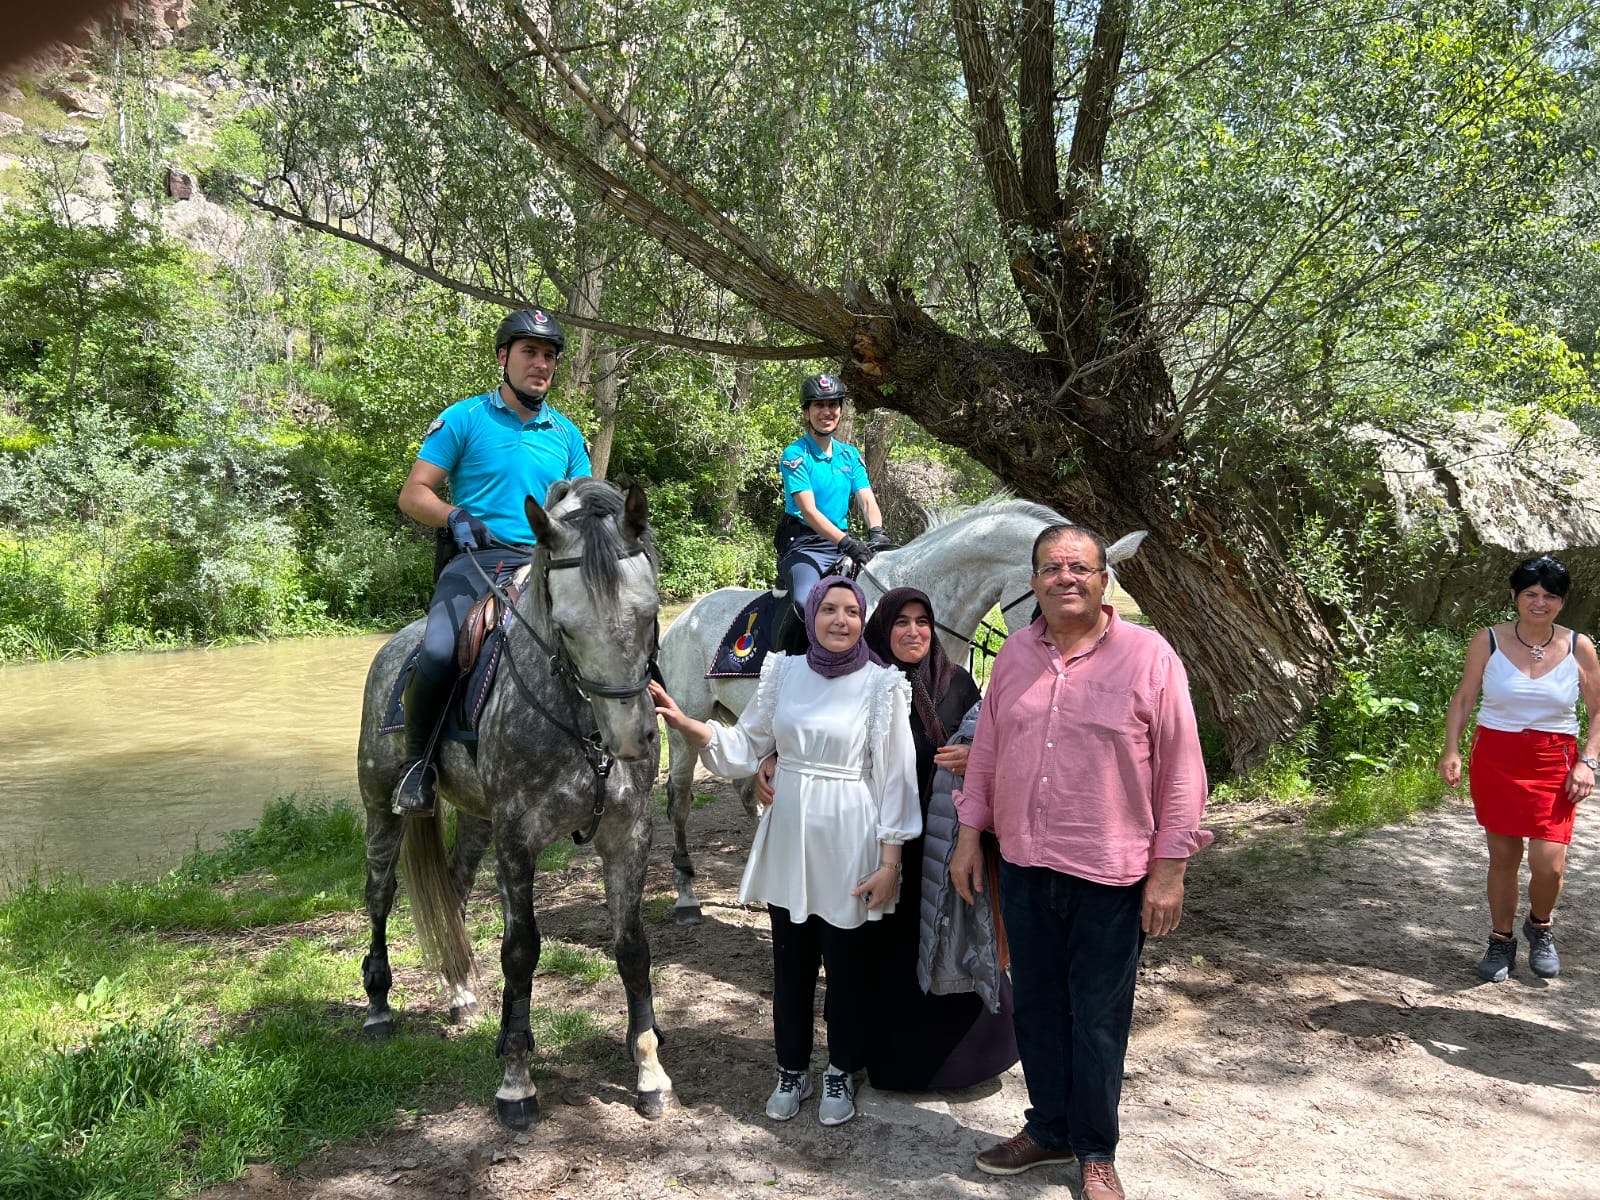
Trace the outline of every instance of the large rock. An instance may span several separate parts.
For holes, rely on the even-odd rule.
[[[67,86],[56,86],[46,89],[46,94],[56,105],[69,113],[86,115],[94,119],[103,119],[107,110],[106,101],[83,88]]]
[[[59,148],[71,150],[86,150],[89,144],[88,134],[80,129],[70,127],[57,130],[40,130],[38,137],[48,145]]]
[[[1462,627],[1494,612],[1509,611],[1508,576],[1518,560],[1550,552],[1566,564],[1575,583],[1561,622],[1590,632],[1600,611],[1600,496],[1596,496],[1595,444],[1568,421],[1548,417],[1530,430],[1516,429],[1494,414],[1460,413],[1447,415],[1436,428],[1399,437],[1369,431],[1359,435],[1373,445],[1401,531],[1433,546],[1433,563],[1410,579],[1393,579],[1413,615],[1427,623]]]
[[[0,112],[0,137],[10,136],[22,132],[25,124],[21,118],[9,113]]]

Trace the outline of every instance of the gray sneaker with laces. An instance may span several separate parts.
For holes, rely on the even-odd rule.
[[[1549,925],[1541,927],[1532,924],[1531,917],[1524,920],[1523,931],[1528,940],[1528,964],[1534,975],[1546,979],[1558,977],[1560,970],[1560,961],[1556,950],[1553,931]]]
[[[1487,982],[1501,982],[1506,980],[1514,963],[1518,944],[1515,938],[1504,940],[1491,936],[1487,949],[1477,968],[1481,979]]]
[[[821,1124],[828,1126],[840,1125],[849,1121],[856,1115],[854,1103],[855,1086],[853,1078],[849,1073],[837,1070],[830,1064],[823,1077],[823,1096],[819,1106],[818,1118]]]
[[[766,1115],[773,1120],[786,1121],[797,1115],[802,1102],[813,1095],[813,1088],[808,1071],[787,1071],[780,1067],[778,1071],[778,1083],[767,1103]]]

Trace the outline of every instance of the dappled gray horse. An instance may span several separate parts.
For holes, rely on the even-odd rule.
[[[357,773],[366,810],[367,906],[373,929],[362,976],[369,1003],[365,1031],[379,1040],[393,1032],[386,927],[396,888],[395,861],[400,853],[420,942],[450,988],[453,1018],[468,1019],[478,1010],[464,910],[480,859],[492,837],[504,925],[501,949],[504,988],[498,1052],[506,1063],[495,1106],[502,1124],[521,1130],[538,1118],[537,1091],[530,1077],[532,976],[541,950],[531,890],[537,854],[569,833],[592,838],[602,859],[614,954],[629,1004],[627,1046],[637,1065],[638,1111],[654,1119],[674,1102],[671,1081],[660,1063],[641,901],[651,837],[651,793],[658,766],[657,719],[645,689],[657,639],[657,566],[643,490],[635,486],[624,496],[608,482],[585,478],[554,484],[543,508],[530,496],[525,505],[538,542],[527,587],[515,606],[497,682],[480,720],[476,757],[459,742],[444,742],[439,760],[439,796],[457,809],[457,836],[447,865],[439,818],[393,815],[389,802],[405,754],[402,735],[378,733],[397,674],[421,638],[424,622],[416,621],[385,644],[368,670]]]
[[[1057,512],[1036,503],[1000,496],[970,507],[932,514],[927,530],[899,549],[878,553],[857,579],[871,605],[889,589],[913,585],[928,594],[940,622],[939,634],[952,661],[963,662],[979,625],[998,603],[1008,632],[1031,622],[1034,605],[1030,588],[1032,543],[1043,528],[1067,522]],[[661,641],[660,665],[666,688],[686,714],[698,720],[735,721],[755,693],[756,678],[705,678],[709,663],[735,616],[760,592],[741,588],[722,588],[701,597],[674,621]],[[674,915],[679,924],[699,924],[702,912],[693,891],[694,866],[686,841],[696,757],[679,735],[669,731],[668,802],[675,835],[673,861],[677,890]],[[1106,549],[1108,567],[1132,556],[1146,535],[1142,530],[1120,538]],[[754,817],[753,780],[739,786],[746,807]]]

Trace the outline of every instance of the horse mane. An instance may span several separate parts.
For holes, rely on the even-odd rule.
[[[923,534],[996,515],[1015,515],[1032,518],[1047,524],[1075,524],[1048,507],[1034,502],[1018,499],[1009,493],[1001,491],[973,505],[925,509],[926,524]]]
[[[642,549],[654,568],[660,564],[652,532],[648,525],[636,544],[630,543],[623,532],[624,495],[614,484],[590,476],[554,483],[547,496],[545,506],[555,520],[577,532],[582,546],[578,565],[586,591],[596,607],[606,612],[616,609],[620,598],[622,558],[634,549]],[[543,579],[549,570],[550,550],[541,542],[534,548],[533,577]],[[546,598],[544,589],[534,589],[538,596],[536,603],[542,606]]]

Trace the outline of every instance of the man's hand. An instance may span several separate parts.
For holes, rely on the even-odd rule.
[[[851,536],[847,535],[837,543],[837,548],[840,553],[848,558],[858,567],[865,566],[874,557],[875,551],[872,547]]]
[[[889,550],[898,548],[886,532],[882,525],[872,527],[869,531],[868,544],[875,552]]]
[[[1181,921],[1184,891],[1184,877],[1187,859],[1155,859],[1144,887],[1141,920],[1141,928],[1149,936],[1160,937],[1175,931]]]
[[[974,897],[984,892],[985,867],[981,847],[981,831],[965,825],[960,825],[957,843],[949,864],[949,878],[957,893],[968,904],[974,903]]]
[[[451,510],[447,518],[446,524],[451,536],[461,551],[470,551],[488,548],[490,539],[489,530],[483,522],[463,509],[458,507]]]

